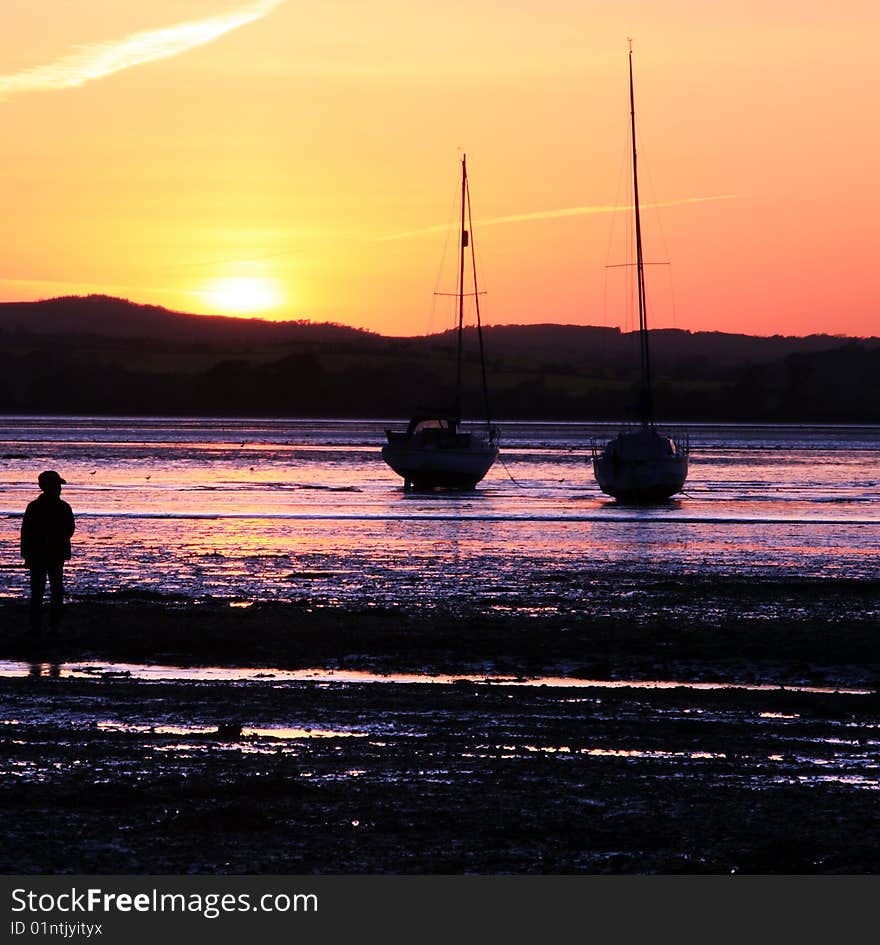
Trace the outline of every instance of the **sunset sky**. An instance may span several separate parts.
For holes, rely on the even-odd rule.
[[[647,273],[650,325],[754,333],[879,335],[880,286],[874,261],[880,213],[880,128],[876,116],[880,5],[859,0],[838,7],[816,0],[747,0],[722,8],[702,0],[646,0],[613,4],[586,0],[79,0],[3,0],[0,40],[0,119],[3,129],[0,300],[102,292],[184,311],[340,322],[389,334],[416,335],[449,327],[452,313],[433,292],[454,290],[452,232],[461,153],[467,151],[485,323],[555,322],[633,327],[626,294],[626,247],[629,202],[627,36],[633,39],[646,260],[657,263]]]

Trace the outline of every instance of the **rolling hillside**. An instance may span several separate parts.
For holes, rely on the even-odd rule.
[[[455,332],[415,338],[392,338],[336,324],[197,316],[102,296],[0,304],[0,412],[350,416],[397,417],[426,401],[438,403],[449,395]],[[658,413],[671,421],[706,420],[880,422],[880,340],[823,335],[762,337],[659,329],[651,333]],[[623,419],[632,400],[637,348],[634,336],[612,328],[544,324],[497,326],[484,329],[493,412],[498,418]],[[466,411],[479,406],[475,331],[469,328],[464,341],[468,357]]]

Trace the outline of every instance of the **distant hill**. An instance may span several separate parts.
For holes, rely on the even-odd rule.
[[[23,335],[86,336],[95,338],[132,339],[188,343],[251,344],[269,341],[280,343],[309,339],[334,342],[378,337],[369,332],[337,324],[302,321],[273,322],[255,318],[192,315],[173,311],[157,306],[137,304],[126,300],[100,295],[83,297],[63,297],[34,302],[0,303],[0,333]]]
[[[675,370],[686,365],[692,369],[704,361],[707,369],[713,371],[742,364],[764,364],[797,353],[809,353],[832,349],[852,340],[844,337],[821,334],[806,336],[756,336],[718,332],[694,332],[676,329],[655,329],[650,331],[652,359],[667,369]],[[484,329],[489,354],[498,357],[517,357],[526,352],[530,358],[556,364],[578,362],[633,365],[633,348],[637,343],[637,332],[625,333],[616,328],[547,324],[496,326]],[[861,339],[880,346],[880,339]],[[475,329],[468,329],[468,335],[475,335]]]
[[[389,337],[337,324],[198,316],[102,296],[0,304],[0,412],[175,414],[215,415],[399,417],[421,404],[450,400],[455,332],[413,338]],[[658,415],[673,421],[702,420],[880,422],[880,339],[852,339],[829,335],[760,337],[738,334],[665,329],[650,332]],[[607,327],[542,324],[493,326],[483,330],[494,416],[499,419],[621,419],[633,401],[638,336]],[[465,412],[475,415],[481,403],[475,329],[466,330]]]
[[[306,320],[274,322],[255,318],[194,315],[101,295],[63,297],[40,301],[0,303],[0,343],[10,335],[25,336],[86,337],[94,339],[140,339],[189,344],[235,345],[286,344],[308,341],[381,346],[391,341],[406,345],[425,343],[426,338],[398,339],[335,323],[316,323]],[[631,357],[634,333],[625,333],[616,328],[552,324],[488,326],[484,331],[491,357],[528,357],[535,360],[563,362],[628,361]],[[828,350],[850,339],[827,335],[762,337],[718,332],[692,332],[670,328],[651,331],[652,351],[657,359],[669,363],[705,359],[717,367],[745,363],[766,363],[790,354]],[[442,342],[454,332],[444,332],[427,338]],[[466,334],[472,344],[475,330],[468,328]]]

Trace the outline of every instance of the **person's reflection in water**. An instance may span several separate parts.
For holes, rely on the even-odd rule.
[[[42,494],[27,505],[21,527],[21,554],[30,572],[30,630],[38,634],[42,628],[42,604],[48,577],[51,592],[50,607],[50,628],[54,631],[60,627],[64,596],[63,573],[64,562],[71,557],[71,538],[76,528],[71,506],[60,498],[61,488],[66,482],[55,470],[46,470],[37,477]]]
[[[29,676],[33,678],[47,678],[56,679],[60,678],[61,664],[57,662],[31,662],[29,666]]]

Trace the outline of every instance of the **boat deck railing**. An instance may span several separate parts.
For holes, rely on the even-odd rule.
[[[669,438],[673,443],[675,447],[674,455],[689,457],[690,445],[689,433],[685,431],[679,431],[666,428],[655,428],[660,434]],[[606,447],[615,438],[598,438],[594,436],[589,440],[592,460],[600,459],[606,456]],[[626,425],[621,432],[628,432],[636,428],[636,425]]]

